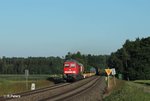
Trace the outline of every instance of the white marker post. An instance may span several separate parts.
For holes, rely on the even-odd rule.
[[[31,86],[31,90],[35,90],[35,83],[32,83]]]
[[[110,69],[105,69],[106,72],[108,76],[107,80],[108,82],[108,89],[109,87],[109,75],[111,74],[112,70]]]
[[[115,68],[110,69],[112,70],[112,73],[114,81],[114,85],[116,85],[116,82],[115,77],[116,73]]]

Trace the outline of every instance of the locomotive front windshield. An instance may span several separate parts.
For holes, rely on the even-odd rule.
[[[67,68],[75,68],[76,66],[76,64],[74,63],[68,63],[64,64],[64,67]]]

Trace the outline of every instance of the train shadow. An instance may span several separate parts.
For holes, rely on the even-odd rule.
[[[57,77],[51,77],[47,78],[47,80],[55,83],[56,84],[61,83],[65,83],[66,82],[63,78]]]
[[[138,82],[135,83],[142,84],[148,86],[150,86],[150,83]]]

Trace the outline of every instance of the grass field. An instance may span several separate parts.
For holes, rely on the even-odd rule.
[[[104,101],[150,101],[150,87],[149,85],[145,85],[145,83],[147,83],[148,82],[149,84],[149,81],[145,81],[141,80],[143,81],[136,81],[132,82],[124,81],[120,81],[118,82],[123,82],[121,83],[119,85],[117,80],[117,86],[113,88],[113,89],[110,95],[106,97],[105,97]],[[143,84],[133,83],[135,82],[140,82],[144,83],[144,86]]]
[[[54,83],[50,81],[49,81],[46,79],[52,76],[48,75],[31,75],[28,77],[28,81],[26,83],[26,79],[24,75],[0,75],[0,96],[2,96],[8,94],[12,94],[20,92],[23,92],[31,89],[31,84],[34,83],[35,83],[36,89],[39,88],[51,85],[54,85]]]

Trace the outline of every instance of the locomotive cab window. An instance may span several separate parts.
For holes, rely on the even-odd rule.
[[[71,64],[71,67],[74,68],[75,66],[75,64]]]
[[[63,66],[68,67],[69,67],[69,64],[66,64]]]

